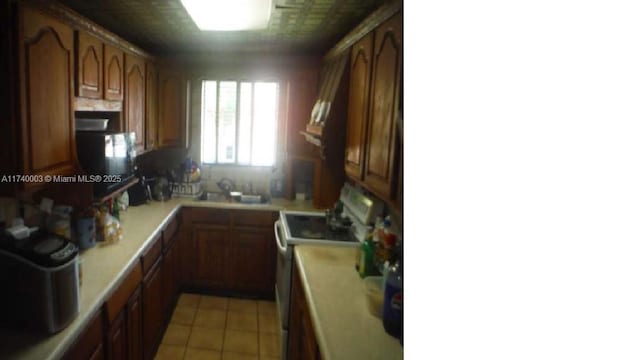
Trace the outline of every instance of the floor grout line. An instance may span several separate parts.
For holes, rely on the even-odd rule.
[[[274,317],[278,315],[271,313],[261,313],[259,301],[254,299],[245,299],[254,301],[256,305],[256,310],[254,314],[256,321],[257,327],[256,331],[236,329],[228,329],[229,314],[231,310],[229,307],[230,301],[235,298],[217,296],[226,300],[225,319],[222,331],[222,347],[219,351],[221,356],[225,353],[233,353],[249,355],[244,353],[232,351],[225,351],[225,345],[227,340],[228,330],[238,331],[239,332],[251,332],[256,334],[257,347],[257,354],[255,355],[259,360],[264,358],[260,352],[261,334],[273,335],[268,331],[260,331],[260,316],[267,317],[269,316]],[[182,357],[183,360],[186,358],[187,349],[201,349],[197,347],[190,347],[189,342],[193,333],[194,327],[196,327],[195,322],[203,297],[207,295],[198,295],[198,301],[195,307],[196,312],[195,312],[193,320],[189,326],[189,332]],[[178,306],[177,302],[171,314],[172,318],[175,310]],[[216,351],[217,350],[207,349],[206,350]],[[211,309],[215,311],[220,309]],[[183,294],[191,294],[189,293],[180,293]],[[172,324],[171,319],[169,324]],[[242,313],[244,311],[238,311]]]

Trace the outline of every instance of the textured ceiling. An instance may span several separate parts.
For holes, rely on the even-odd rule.
[[[322,53],[328,50],[343,36],[382,4],[385,0],[273,0],[276,7],[272,12],[268,28],[264,30],[254,31],[222,32],[203,32],[198,29],[182,6],[180,0],[106,0],[98,1],[76,0],[60,0],[58,1],[118,35],[148,51],[156,53],[186,53],[220,51],[231,52]]]

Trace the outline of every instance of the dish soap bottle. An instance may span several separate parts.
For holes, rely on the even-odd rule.
[[[374,265],[374,256],[376,247],[374,243],[371,235],[370,234],[362,244],[360,248],[360,252],[358,268],[359,274],[361,278],[374,275],[376,274],[376,268]]]

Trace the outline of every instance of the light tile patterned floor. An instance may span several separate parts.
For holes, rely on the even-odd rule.
[[[155,359],[162,360],[168,359],[205,360],[277,360],[280,354],[275,302],[250,300],[182,293],[172,315],[170,323],[165,332],[162,341]]]

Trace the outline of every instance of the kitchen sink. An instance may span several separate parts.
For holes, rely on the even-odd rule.
[[[204,192],[198,199],[198,201],[202,201],[222,203],[235,203],[253,205],[269,204],[270,200],[264,196],[260,195],[248,195],[228,196],[224,193],[220,192]]]
[[[201,201],[216,202],[222,202],[227,203],[231,202],[230,200],[225,194],[216,192],[205,192],[197,199]]]

